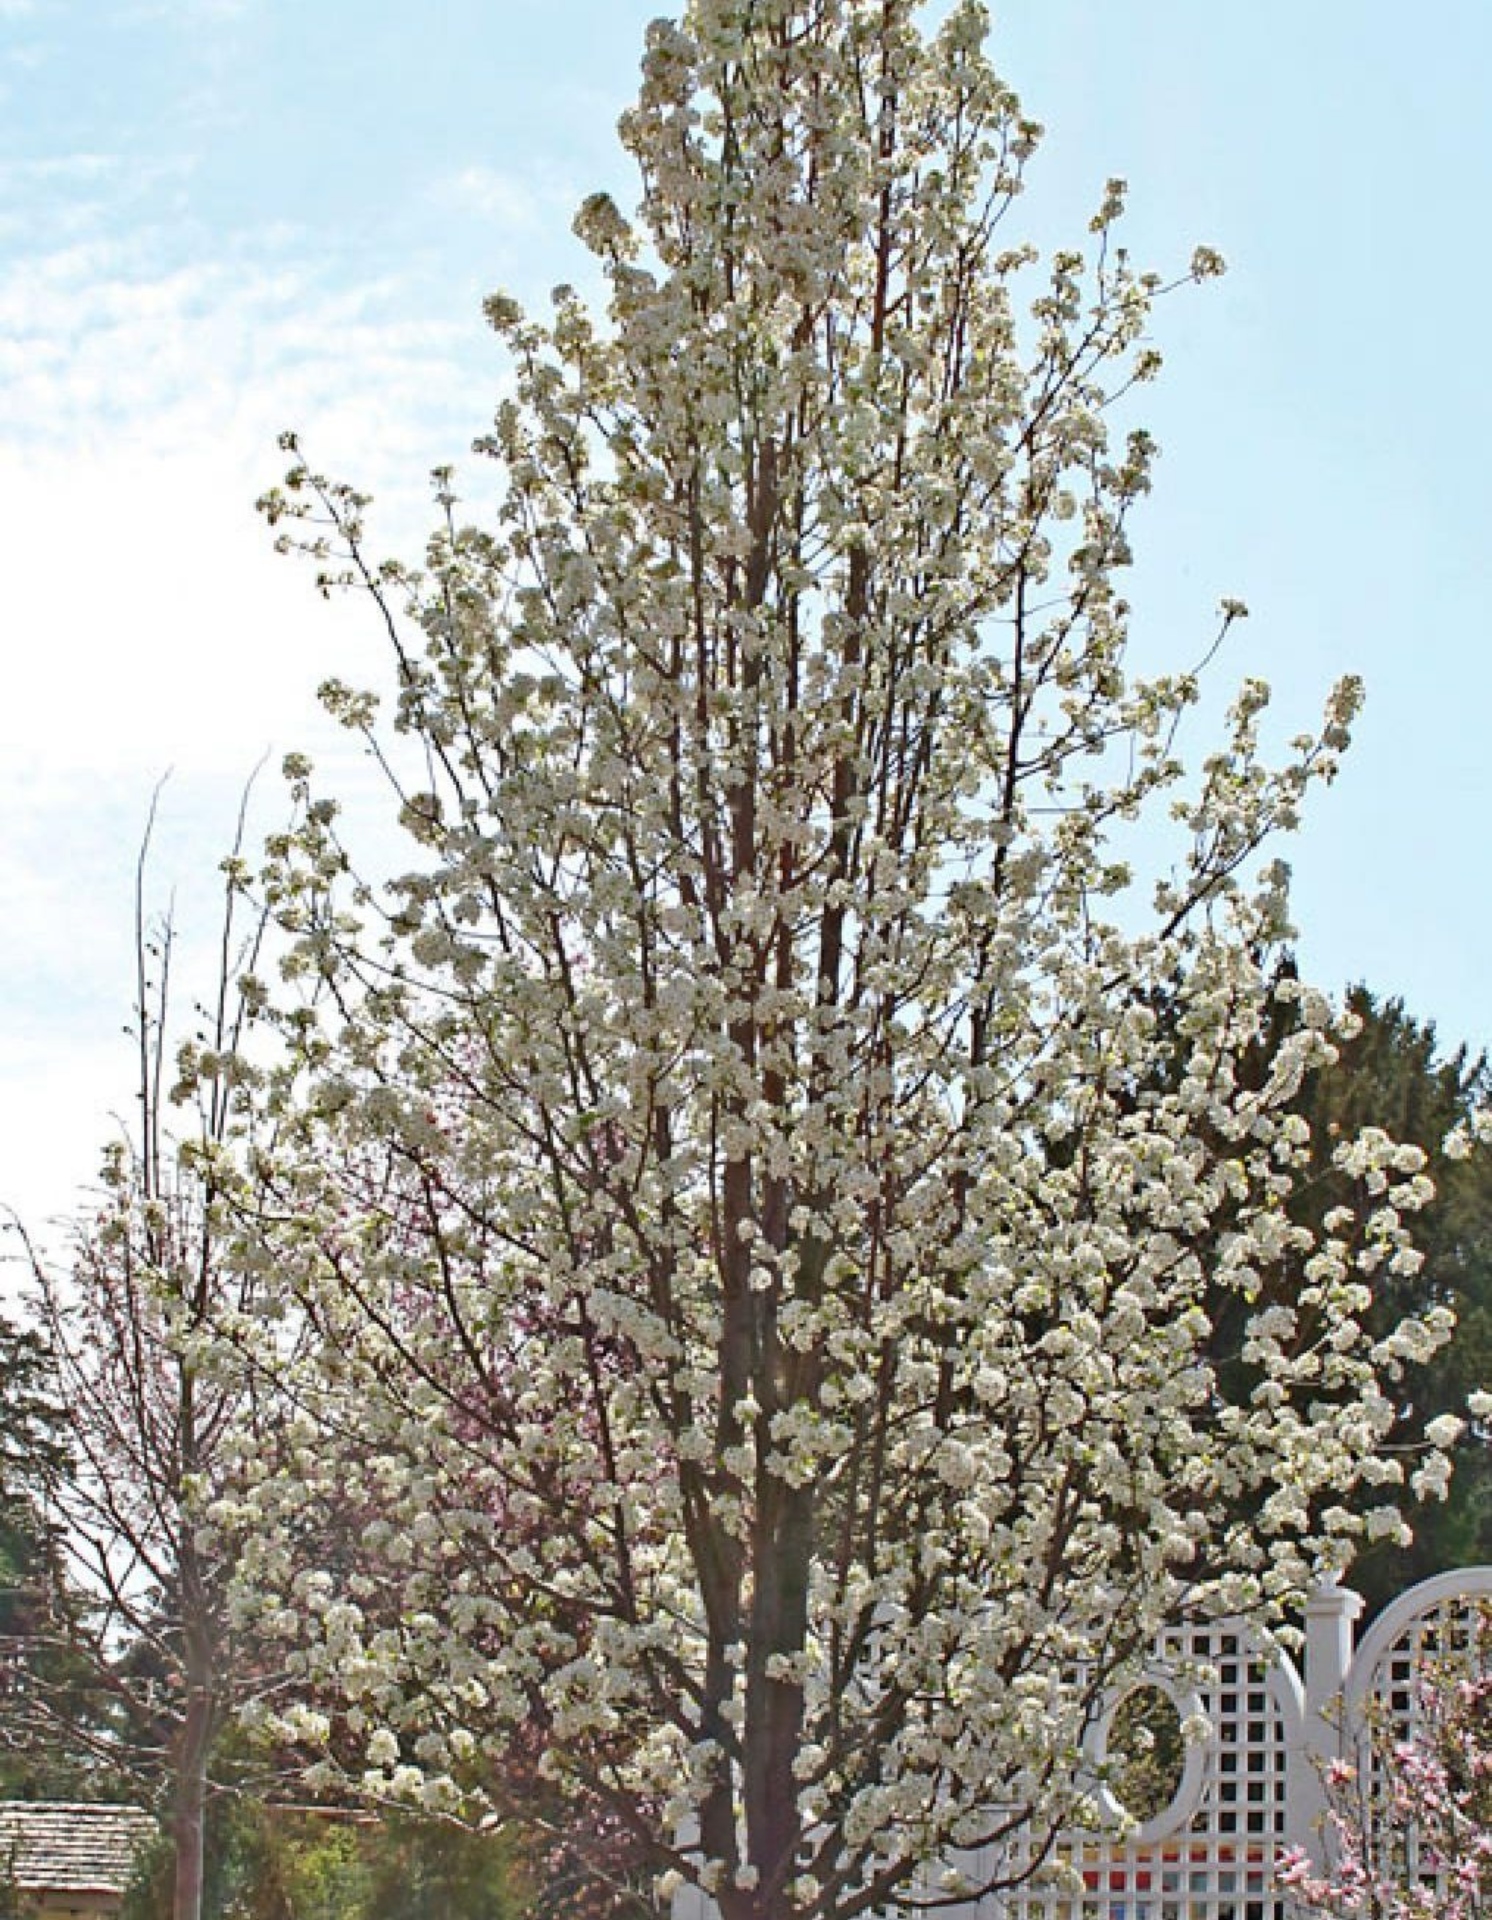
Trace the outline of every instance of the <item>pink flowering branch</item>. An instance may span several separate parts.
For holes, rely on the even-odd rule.
[[[1484,1603],[1474,1618],[1467,1646],[1434,1662],[1417,1688],[1414,1716],[1408,1730],[1382,1716],[1369,1721],[1358,1759],[1338,1759],[1327,1772],[1329,1872],[1321,1873],[1301,1848],[1282,1855],[1276,1883],[1288,1893],[1294,1912],[1311,1920],[1484,1920],[1492,1911],[1492,1608]]]

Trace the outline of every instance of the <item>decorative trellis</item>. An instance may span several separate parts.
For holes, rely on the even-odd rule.
[[[1300,1750],[1305,1705],[1301,1683],[1289,1662],[1263,1656],[1247,1628],[1230,1623],[1195,1625],[1170,1635],[1146,1674],[1146,1683],[1169,1696],[1180,1719],[1203,1715],[1213,1729],[1210,1741],[1188,1747],[1171,1803],[1121,1839],[1095,1834],[1068,1837],[1055,1849],[1055,1860],[1082,1877],[1081,1896],[1048,1878],[1036,1878],[1016,1894],[988,1897],[961,1910],[971,1920],[1119,1920],[1270,1920],[1270,1869],[1289,1832],[1291,1757]],[[1105,1763],[1116,1700],[1096,1724],[1092,1746],[1096,1770]],[[1098,1795],[1117,1825],[1123,1812],[1110,1794]]]
[[[1144,1679],[1168,1695],[1181,1719],[1200,1714],[1210,1726],[1209,1738],[1186,1748],[1171,1802],[1135,1826],[1105,1788],[1097,1794],[1111,1829],[1063,1835],[1040,1867],[1016,1889],[940,1909],[951,1920],[1285,1920],[1285,1903],[1273,1890],[1275,1859],[1285,1846],[1301,1846],[1320,1859],[1324,1766],[1342,1753],[1373,1765],[1366,1729],[1376,1719],[1408,1733],[1414,1725],[1418,1676],[1426,1664],[1467,1647],[1478,1607],[1492,1600],[1492,1566],[1440,1575],[1408,1591],[1374,1620],[1354,1650],[1354,1625],[1363,1608],[1361,1597],[1339,1584],[1320,1588],[1307,1605],[1302,1667],[1263,1643],[1245,1622],[1188,1625],[1167,1635]],[[1027,1865],[1016,1852],[997,1862],[981,1855],[959,1861],[974,1883],[990,1883],[997,1865],[1007,1888]],[[1089,1745],[1095,1778],[1105,1777],[1110,1733],[1121,1702],[1116,1697],[1097,1718]],[[690,1891],[676,1899],[673,1920],[713,1920],[713,1905]]]
[[[1453,1572],[1416,1590],[1417,1609],[1401,1621],[1390,1612],[1374,1623],[1363,1637],[1345,1686],[1343,1705],[1344,1752],[1355,1762],[1368,1808],[1391,1796],[1383,1775],[1385,1757],[1396,1741],[1422,1733],[1424,1696],[1421,1679],[1428,1668],[1466,1674],[1484,1665],[1489,1651],[1488,1629],[1492,1622],[1492,1593],[1467,1590],[1465,1576]],[[1390,1854],[1398,1871],[1434,1889],[1437,1877],[1420,1855],[1417,1835],[1411,1824],[1390,1835]]]
[[[1273,1863],[1283,1846],[1299,1846],[1321,1858],[1322,1773],[1329,1760],[1346,1753],[1367,1768],[1375,1762],[1367,1729],[1375,1720],[1406,1734],[1414,1729],[1419,1675],[1430,1662],[1466,1650],[1478,1607],[1492,1598],[1492,1566],[1440,1575],[1408,1591],[1379,1615],[1353,1650],[1353,1624],[1363,1608],[1360,1596],[1341,1586],[1322,1587],[1308,1604],[1303,1668],[1265,1648],[1245,1624],[1233,1623],[1172,1635],[1155,1664],[1154,1676],[1185,1714],[1199,1707],[1211,1725],[1210,1738],[1190,1750],[1171,1804],[1126,1836],[1067,1835],[1055,1851],[1069,1885],[1030,1883],[1013,1893],[987,1897],[953,1910],[961,1920],[1284,1920],[1285,1902],[1273,1892]],[[1100,1766],[1114,1702],[1095,1727],[1092,1758]],[[1194,1674],[1191,1696],[1182,1695],[1180,1681]],[[1083,1881],[1081,1894],[1070,1889],[1073,1872]]]

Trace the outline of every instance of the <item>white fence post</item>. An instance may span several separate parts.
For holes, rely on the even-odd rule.
[[[1304,1848],[1322,1869],[1328,1864],[1322,1822],[1328,1806],[1323,1777],[1325,1768],[1341,1753],[1343,1692],[1354,1654],[1354,1626],[1365,1605],[1362,1597],[1333,1578],[1317,1588],[1306,1603],[1303,1673],[1305,1700],[1299,1751],[1291,1756],[1286,1793],[1286,1841]]]

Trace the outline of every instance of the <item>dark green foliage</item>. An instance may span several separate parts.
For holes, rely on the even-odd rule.
[[[53,1491],[68,1469],[67,1416],[55,1398],[51,1357],[39,1335],[0,1316],[0,1799],[89,1798],[98,1785],[94,1753],[109,1738],[109,1713],[78,1650],[83,1605],[67,1577],[61,1536],[51,1517]]]
[[[66,1439],[67,1416],[54,1397],[54,1377],[50,1355],[39,1335],[0,1316],[0,1397],[3,1401],[3,1416],[0,1420],[0,1497],[8,1507],[19,1499],[33,1500],[43,1495],[69,1463]]]
[[[528,1910],[516,1880],[512,1854],[502,1840],[455,1827],[393,1819],[380,1830],[378,1845],[370,1852],[371,1886],[361,1920],[508,1920],[518,1920]]]
[[[1114,1713],[1108,1730],[1108,1786],[1123,1808],[1139,1822],[1152,1821],[1171,1805],[1182,1785],[1186,1756],[1181,1717],[1173,1698],[1165,1689],[1153,1683],[1142,1683],[1125,1696]]]
[[[1484,1056],[1472,1058],[1464,1047],[1440,1058],[1434,1024],[1413,1018],[1398,999],[1379,1001],[1362,985],[1348,994],[1348,1007],[1362,1022],[1357,1036],[1343,1044],[1338,1065],[1317,1075],[1301,1095],[1301,1109],[1318,1138],[1316,1175],[1305,1201],[1318,1215],[1342,1199],[1340,1179],[1327,1164],[1331,1144],[1370,1122],[1426,1150],[1437,1198],[1417,1223],[1416,1238],[1425,1255],[1424,1267],[1413,1278],[1385,1279],[1375,1306],[1375,1323],[1385,1327],[1404,1313],[1443,1303],[1458,1315],[1454,1339],[1429,1365],[1412,1370],[1405,1382],[1405,1441],[1418,1441],[1427,1422],[1442,1413],[1464,1414],[1467,1394],[1492,1382],[1492,1147],[1478,1145],[1465,1160],[1447,1159],[1440,1146],[1450,1128],[1492,1100],[1492,1073]],[[1484,1425],[1459,1443],[1449,1500],[1419,1507],[1411,1516],[1415,1537],[1412,1547],[1373,1546],[1354,1566],[1353,1581],[1375,1609],[1409,1585],[1449,1567],[1492,1561],[1492,1435]]]
[[[48,1494],[66,1467],[65,1416],[49,1396],[50,1364],[46,1350],[37,1335],[0,1318],[0,1638],[9,1654],[16,1654],[50,1632],[55,1623],[61,1583],[59,1542],[47,1517]]]
[[[1424,1428],[1441,1413],[1465,1418],[1467,1395],[1492,1381],[1492,1145],[1474,1144],[1467,1159],[1451,1159],[1441,1149],[1450,1130],[1492,1104],[1492,1066],[1463,1047],[1442,1058],[1434,1025],[1413,1017],[1398,998],[1382,1000],[1359,984],[1346,993],[1346,1010],[1358,1023],[1355,1036],[1338,1041],[1338,1061],[1308,1075],[1292,1105],[1310,1126],[1309,1160],[1286,1204],[1294,1219],[1317,1230],[1331,1209],[1362,1203],[1356,1184],[1332,1164],[1336,1148],[1370,1125],[1424,1151],[1437,1197],[1412,1223],[1414,1241],[1425,1257],[1417,1274],[1395,1276],[1380,1268],[1369,1318],[1371,1330],[1384,1334],[1405,1316],[1445,1305],[1457,1315],[1453,1339],[1425,1365],[1407,1367],[1400,1382],[1399,1423],[1389,1445],[1402,1459],[1406,1484],[1425,1445]],[[1405,1588],[1442,1570],[1492,1561],[1492,1425],[1472,1425],[1454,1450],[1454,1472],[1449,1499],[1415,1504],[1407,1489],[1363,1487],[1351,1499],[1362,1510],[1394,1502],[1406,1513],[1416,1537],[1408,1548],[1379,1541],[1363,1548],[1349,1576],[1374,1613]],[[1227,1399],[1241,1402],[1258,1384],[1257,1370],[1243,1356],[1245,1326],[1251,1309],[1240,1297],[1213,1294],[1211,1351]],[[1276,1001],[1274,1024],[1239,1065],[1245,1082],[1261,1088],[1298,1019],[1291,1004]]]
[[[120,1920],[170,1920],[172,1853],[168,1839],[163,1834],[137,1859],[133,1878],[121,1908]]]
[[[359,1818],[343,1812],[277,1808],[224,1796],[217,1800],[209,1827],[204,1896],[205,1920],[525,1920],[533,1912],[512,1850],[503,1839],[429,1821]],[[142,1872],[125,1905],[121,1920],[169,1920],[171,1909],[171,1854],[164,1843]]]

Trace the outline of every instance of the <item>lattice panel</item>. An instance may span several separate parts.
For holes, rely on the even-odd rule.
[[[1271,1892],[1274,1860],[1285,1844],[1319,1848],[1320,1770],[1336,1753],[1356,1753],[1369,1774],[1375,1763],[1365,1730],[1375,1715],[1401,1737],[1419,1724],[1419,1677],[1426,1666],[1464,1656],[1473,1643],[1478,1609],[1492,1608],[1492,1566],[1439,1575],[1401,1597],[1372,1622],[1349,1665],[1350,1641],[1313,1641],[1308,1608],[1309,1698],[1291,1661],[1265,1655],[1240,1623],[1190,1627],[1170,1634],[1145,1679],[1167,1691],[1182,1717],[1199,1711],[1211,1725],[1210,1739],[1189,1750],[1172,1804],[1122,1839],[1116,1829],[1064,1835],[1053,1855],[1066,1873],[1039,1872],[1011,1891],[939,1909],[947,1920],[1285,1920],[1285,1903]],[[1013,1850],[1002,1863],[985,1853],[956,1860],[975,1884],[1019,1876],[1024,1862]],[[1340,1589],[1322,1588],[1320,1618],[1338,1621],[1344,1637],[1360,1602]],[[685,1891],[674,1902],[672,1920],[719,1920],[713,1902]],[[1096,1729],[1091,1754],[1096,1778],[1102,1778],[1105,1741],[1117,1702]],[[878,1917],[887,1920],[924,1910],[915,1899]]]
[[[1184,1713],[1199,1709],[1212,1725],[1211,1739],[1191,1751],[1173,1804],[1124,1840],[1074,1835],[1060,1844],[1056,1855],[1082,1880],[1083,1892],[1033,1881],[1017,1892],[987,1898],[966,1908],[970,1920],[1279,1920],[1281,1905],[1269,1892],[1275,1853],[1286,1837],[1288,1766],[1299,1723],[1298,1684],[1287,1663],[1268,1660],[1253,1647],[1244,1630],[1232,1624],[1194,1627],[1172,1637],[1153,1676],[1164,1685]]]
[[[1414,1615],[1377,1656],[1365,1644],[1353,1690],[1354,1718],[1362,1718],[1366,1701],[1376,1702],[1379,1709],[1390,1716],[1400,1738],[1413,1736],[1420,1726],[1420,1675],[1447,1662],[1459,1665],[1470,1658],[1476,1643],[1478,1614],[1488,1604],[1487,1599],[1463,1590],[1442,1597],[1427,1609]]]
[[[1424,1731],[1422,1680],[1433,1671],[1485,1669],[1489,1651],[1488,1633],[1492,1623],[1492,1570],[1481,1569],[1425,1583],[1377,1620],[1358,1651],[1344,1705],[1344,1751],[1355,1760],[1365,1784],[1365,1805],[1375,1809],[1388,1797],[1385,1758],[1397,1741],[1419,1739]],[[1415,1830],[1390,1821],[1376,1842],[1386,1850],[1402,1842],[1393,1864],[1398,1872],[1439,1893],[1438,1876],[1421,1863]]]

